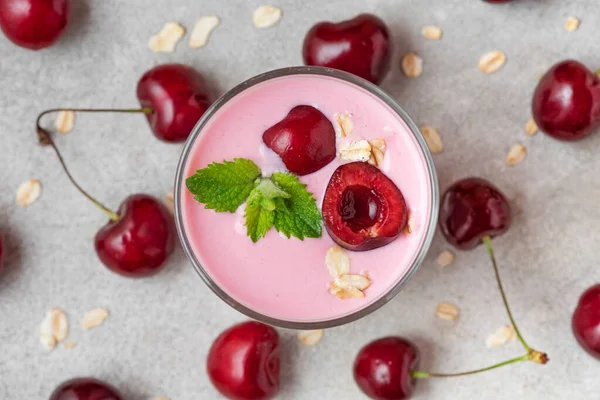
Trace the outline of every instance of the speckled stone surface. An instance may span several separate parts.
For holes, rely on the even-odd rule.
[[[575,57],[594,69],[600,66],[598,47],[599,7],[596,0],[516,0],[511,4],[491,5],[478,0],[305,0],[273,0],[285,13],[279,25],[262,31],[251,25],[252,12],[261,0],[74,0],[74,18],[66,36],[54,47],[36,53],[17,48],[0,35],[0,227],[8,243],[7,269],[0,275],[0,400],[47,399],[54,387],[73,376],[90,375],[110,381],[130,399],[141,400],[163,395],[175,400],[219,398],[206,377],[204,363],[210,342],[222,329],[245,318],[221,302],[200,280],[179,248],[164,271],[152,279],[128,280],[108,272],[94,255],[93,237],[106,218],[73,189],[50,149],[37,147],[33,123],[39,111],[56,106],[135,107],[135,84],[144,71],[157,64],[172,61],[188,63],[202,71],[220,94],[247,78],[267,70],[301,63],[300,49],[304,33],[318,20],[343,20],[361,12],[375,12],[388,23],[395,39],[393,69],[382,85],[418,122],[439,127],[446,149],[435,157],[442,189],[461,176],[478,175],[494,181],[508,196],[517,215],[509,232],[494,242],[509,298],[524,335],[532,345],[549,353],[551,360],[547,366],[524,364],[475,377],[419,383],[415,399],[591,399],[600,394],[599,363],[581,350],[571,335],[570,316],[583,289],[599,281],[600,159],[600,133],[580,143],[562,144],[541,134],[529,138],[524,132],[531,96],[539,75],[558,60]],[[486,336],[507,322],[484,248],[457,253],[454,265],[441,269],[434,260],[447,245],[438,234],[423,265],[405,289],[383,309],[355,323],[329,330],[320,345],[308,349],[297,343],[294,332],[281,331],[284,343],[281,399],[362,399],[350,373],[353,358],[360,346],[382,335],[399,334],[414,340],[421,349],[424,370],[455,371],[484,366],[523,353],[516,342],[494,350],[485,347]],[[168,145],[155,140],[141,115],[78,115],[74,132],[57,139],[71,168],[85,187],[113,208],[131,192],[146,192],[162,198],[171,189],[181,145]],[[167,21],[179,21],[190,30],[197,16],[216,14],[223,20],[204,49],[192,51],[183,40],[173,54],[155,54],[147,49],[147,40]],[[38,326],[48,308],[55,306],[66,309],[72,325],[69,340],[77,343],[76,348],[44,351],[38,339]],[[38,178],[44,186],[40,201],[26,209],[14,205],[17,185],[28,178]],[[485,75],[476,68],[480,55],[492,49],[502,49],[509,59],[505,67],[494,75]],[[399,71],[399,57],[414,50],[424,58],[424,74],[410,81]],[[105,306],[112,314],[103,326],[85,333],[78,324],[85,311]],[[455,324],[435,319],[434,308],[440,300],[457,304],[462,312]],[[522,142],[530,151],[524,163],[509,169],[503,161],[510,146]],[[427,41],[420,35],[422,25],[437,24],[445,30],[442,41]],[[580,30],[567,34],[562,25],[570,14],[582,19]]]

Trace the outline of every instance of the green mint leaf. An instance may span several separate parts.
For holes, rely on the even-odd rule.
[[[261,172],[259,168],[252,160],[237,158],[232,161],[225,161],[222,163],[213,163],[202,169],[186,179],[186,185],[188,189],[195,197],[197,201],[204,204],[207,209],[213,209],[218,212],[235,212],[239,206],[243,204],[255,187],[257,178],[260,176]]]
[[[268,179],[262,179],[258,185],[256,186],[256,190],[260,192],[262,196],[268,199],[272,199],[280,197],[287,198],[292,197],[286,192],[276,185],[272,180]]]
[[[278,231],[288,237],[293,236],[302,240],[306,237],[313,238],[317,238],[322,236],[322,218],[312,194],[306,190],[306,185],[299,182],[298,177],[288,173],[274,173],[270,179],[281,189],[290,195],[290,198],[279,197],[274,199],[276,207],[274,213],[275,215],[273,224]]]
[[[275,216],[274,212],[276,205],[273,198],[265,197],[260,189],[259,189],[264,181],[263,179],[256,188],[252,190],[248,198],[245,209],[245,223],[247,230],[247,234],[255,244],[260,238],[265,236],[266,232],[273,226]]]

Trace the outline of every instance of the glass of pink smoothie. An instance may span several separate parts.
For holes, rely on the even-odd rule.
[[[214,293],[232,307],[250,317],[273,325],[295,329],[314,329],[332,327],[350,322],[369,314],[389,301],[404,287],[423,260],[432,240],[437,220],[439,195],[435,168],[425,141],[415,124],[401,107],[378,87],[362,79],[341,71],[316,67],[291,67],[262,74],[239,85],[217,100],[198,123],[187,141],[178,166],[175,184],[175,213],[178,232],[184,249],[197,272]],[[272,228],[264,238],[254,244],[245,233],[243,209],[235,213],[218,213],[197,202],[186,187],[186,178],[213,162],[243,158],[251,159],[261,168],[263,176],[286,169],[280,158],[263,145],[262,136],[264,131],[281,120],[297,105],[309,105],[318,109],[333,122],[336,114],[347,113],[353,117],[353,140],[383,138],[386,144],[385,160],[379,167],[401,190],[408,208],[410,233],[403,234],[391,243],[373,250],[359,252],[349,251],[352,273],[367,270],[371,283],[363,298],[340,299],[330,294],[327,288],[331,278],[325,265],[325,254],[335,243],[324,228],[321,238],[287,239]],[[337,158],[319,171],[299,178],[314,196],[320,209],[327,184],[335,169],[348,161]]]

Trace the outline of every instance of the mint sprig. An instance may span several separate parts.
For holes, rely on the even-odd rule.
[[[206,168],[199,170],[185,181],[188,189],[194,196],[196,200],[204,204],[206,208],[221,212],[235,212],[245,201],[245,224],[248,235],[254,243],[261,239],[273,227],[288,238],[293,236],[302,240],[306,237],[315,238],[322,236],[321,215],[316,205],[316,201],[312,194],[306,190],[306,185],[301,183],[296,175],[288,173],[274,173],[270,178],[262,178],[260,169],[251,160],[235,158],[233,162],[213,163]]]

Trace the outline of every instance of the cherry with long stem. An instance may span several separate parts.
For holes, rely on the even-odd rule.
[[[524,355],[517,357],[483,368],[457,373],[435,373],[412,370],[411,377],[419,379],[456,377],[476,374],[492,370],[523,361],[529,361],[540,364],[545,364],[549,361],[548,354],[532,349],[524,339],[517,326],[509,306],[500,276],[490,236],[485,234],[482,239],[490,257],[494,272],[496,281],[507,313],[512,326],[518,339],[527,353]]]
[[[43,115],[52,111],[46,111],[38,117],[36,124],[36,130],[40,144],[52,147],[70,181],[77,189],[83,195],[108,215],[109,219],[108,223],[98,231],[95,237],[95,249],[98,256],[104,265],[111,270],[121,275],[129,277],[139,277],[150,276],[161,270],[169,256],[173,252],[175,241],[175,231],[173,219],[166,207],[154,197],[144,194],[135,194],[128,197],[122,202],[117,212],[111,210],[83,189],[73,177],[49,132],[40,126],[40,120]]]

